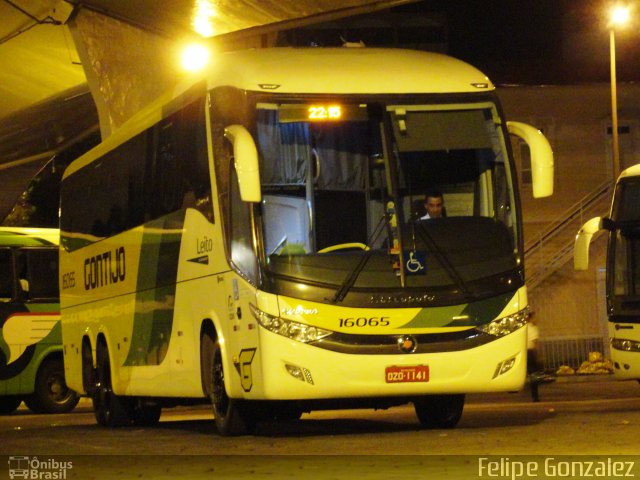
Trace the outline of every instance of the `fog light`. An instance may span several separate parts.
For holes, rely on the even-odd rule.
[[[501,375],[507,372],[512,369],[515,364],[515,357],[510,359],[509,359],[504,362],[500,371],[500,375]]]
[[[288,373],[293,377],[301,381],[306,382],[312,385],[314,384],[311,373],[308,369],[294,365],[289,364],[285,364],[285,367]]]
[[[512,357],[497,364],[494,373],[493,377],[494,379],[501,375],[505,374],[513,368],[516,362],[516,357]]]

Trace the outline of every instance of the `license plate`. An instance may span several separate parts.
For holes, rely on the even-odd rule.
[[[417,365],[415,366],[389,366],[385,368],[385,379],[386,383],[399,383],[422,382],[429,382],[429,367],[426,365]]]

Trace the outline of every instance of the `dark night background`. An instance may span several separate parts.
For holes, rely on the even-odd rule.
[[[475,65],[487,74],[495,83],[558,84],[608,82],[610,78],[608,12],[614,2],[610,0],[424,0],[379,13],[332,22],[333,28],[314,26],[281,33],[284,44],[307,45],[312,42],[321,45],[339,45],[340,34],[350,41],[363,40],[367,46],[397,46],[441,51]],[[632,18],[630,25],[616,32],[617,75],[620,82],[640,80],[640,0],[631,0]],[[375,27],[392,27],[373,32]]]
[[[438,3],[447,11],[448,25],[449,53],[473,63],[488,73],[497,83],[525,83],[529,84],[562,83],[608,82],[610,78],[608,13],[614,2],[607,0],[490,0],[486,1],[456,0],[452,2],[420,2],[434,5]],[[632,19],[628,27],[616,31],[617,81],[640,81],[640,0],[627,3],[631,7]]]
[[[609,81],[609,47],[608,10],[614,2],[599,0],[533,0],[525,2],[516,0],[488,1],[456,0],[452,2],[442,2],[448,9],[450,54],[472,62],[485,71],[497,82],[539,83],[579,83],[599,81]],[[619,81],[640,80],[639,34],[640,28],[640,2],[636,0],[629,5],[635,6],[632,24],[616,32],[617,76]]]

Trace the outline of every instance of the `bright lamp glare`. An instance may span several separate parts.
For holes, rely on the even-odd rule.
[[[209,19],[205,18],[196,18],[193,22],[194,30],[200,35],[206,38],[213,36],[214,32],[213,27]]]
[[[209,50],[203,45],[194,44],[186,47],[185,48],[182,53],[182,65],[185,70],[193,72],[200,70],[206,66],[209,60]]]
[[[217,5],[218,1],[210,0],[196,0],[192,23],[194,31],[203,37],[208,38],[214,35],[214,22],[217,16],[218,18]]]
[[[630,15],[629,8],[621,6],[616,6],[618,7],[613,8],[611,12],[611,20],[612,24],[617,25],[623,25],[627,23],[629,19]]]

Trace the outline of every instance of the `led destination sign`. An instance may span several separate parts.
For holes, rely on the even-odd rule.
[[[349,104],[345,105],[337,103],[325,103],[302,104],[284,104],[278,106],[279,118],[279,123],[302,122],[328,122],[351,121],[362,121],[367,120],[367,110],[366,105],[361,105]]]

